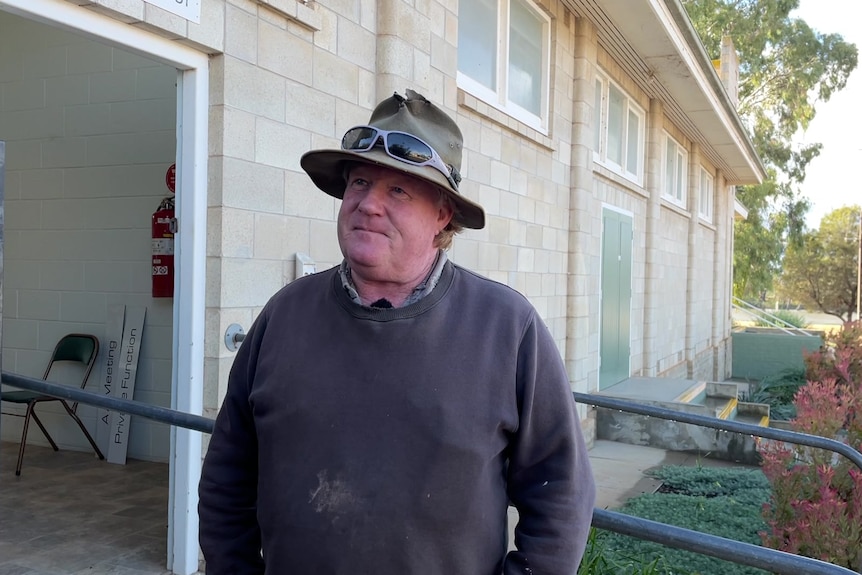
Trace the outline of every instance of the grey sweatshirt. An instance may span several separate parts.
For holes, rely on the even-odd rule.
[[[292,282],[270,299],[240,348],[232,368],[227,391],[205,459],[199,491],[200,541],[210,575],[264,573],[275,575],[373,574],[378,575],[562,575],[575,573],[584,550],[595,498],[592,474],[563,363],[548,330],[523,295],[448,262],[435,289],[420,301],[402,308],[376,309],[355,304],[346,293],[336,268]],[[521,517],[514,536],[517,550],[507,554],[507,504],[516,506]]]

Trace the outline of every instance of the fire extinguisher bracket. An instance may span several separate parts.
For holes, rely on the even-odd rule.
[[[173,198],[164,198],[152,216],[152,245],[151,249],[152,257],[152,297],[156,298],[173,297],[174,293],[174,236],[177,226],[175,215]]]

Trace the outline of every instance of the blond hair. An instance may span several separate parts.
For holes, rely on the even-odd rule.
[[[454,214],[447,226],[436,235],[434,239],[434,246],[439,249],[446,250],[450,248],[455,235],[463,231],[464,226],[457,221],[458,209],[450,195],[442,189],[438,188],[440,195],[438,202],[438,208],[447,204]]]

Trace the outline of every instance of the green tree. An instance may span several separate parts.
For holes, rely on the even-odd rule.
[[[761,185],[738,187],[737,197],[749,212],[748,220],[735,224],[734,275],[734,294],[740,297],[750,297],[771,288],[773,278],[780,272],[784,245],[797,243],[804,229],[804,218],[809,206],[799,192],[799,184],[804,180],[807,164],[820,153],[820,143],[794,147],[791,138],[801,130],[805,130],[814,117],[816,104],[828,101],[832,94],[844,87],[850,74],[857,67],[858,51],[855,45],[845,42],[840,35],[819,33],[802,20],[789,15],[798,5],[798,0],[681,0],[710,55],[718,57],[722,35],[729,34],[733,40],[740,60],[739,93],[739,113],[767,170],[767,179]]]
[[[815,309],[840,318],[844,321],[850,321],[856,306],[856,295],[858,288],[859,252],[859,227],[862,208],[854,206],[839,208],[826,215],[817,230],[805,233],[800,244],[789,246],[784,258],[784,267],[779,284],[779,294],[783,297],[799,303],[808,309]]]

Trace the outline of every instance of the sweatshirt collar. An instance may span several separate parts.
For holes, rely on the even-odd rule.
[[[408,297],[400,307],[405,307],[417,302],[432,292],[439,281],[448,258],[446,254],[443,250],[438,250],[437,256],[435,262],[426,278],[416,286]],[[339,271],[342,287],[353,302],[364,307],[370,307],[364,305],[352,280],[350,268],[345,258],[339,267]]]

